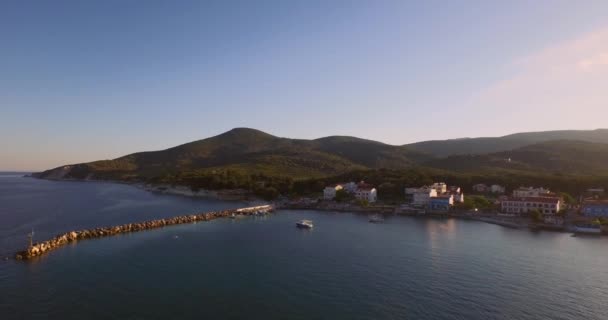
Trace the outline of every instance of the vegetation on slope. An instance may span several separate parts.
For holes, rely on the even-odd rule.
[[[499,137],[468,138],[419,142],[406,145],[409,149],[437,157],[445,157],[453,155],[475,155],[493,153],[512,150],[533,144],[557,140],[572,140],[597,143],[608,143],[608,129],[599,129],[595,130],[570,130],[520,133]]]
[[[135,153],[113,160],[106,160],[61,167],[38,174],[41,178],[102,179],[184,185],[197,189],[244,189],[269,199],[280,194],[317,194],[329,183],[364,180],[377,186],[383,199],[402,198],[405,186],[418,186],[440,181],[465,187],[478,183],[497,183],[512,189],[521,185],[542,185],[553,189],[577,194],[580,190],[593,186],[607,187],[608,165],[608,144],[593,142],[567,140],[547,141],[531,144],[511,150],[485,154],[453,155],[440,159],[428,156],[407,146],[394,146],[359,138],[335,136],[312,140],[305,140],[281,138],[253,129],[237,128],[220,135],[160,151]],[[566,132],[511,135],[521,142],[567,135]],[[574,136],[601,140],[606,131],[575,132]],[[476,139],[485,146],[491,142]]]

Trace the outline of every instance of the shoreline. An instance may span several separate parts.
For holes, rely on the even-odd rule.
[[[321,206],[317,204],[306,204],[302,205],[282,204],[272,202],[276,209],[295,210],[306,210],[327,211],[375,214],[386,214],[424,218],[452,218],[466,220],[473,220],[501,226],[506,228],[519,229],[540,230],[565,233],[580,234],[605,235],[607,232],[591,233],[577,231],[575,225],[553,225],[541,223],[534,223],[524,218],[511,219],[494,215],[480,215],[470,211],[456,211],[419,214],[400,211],[397,206],[392,205],[364,207],[332,203],[328,206]],[[88,182],[99,182],[125,184],[148,192],[166,195],[182,196],[191,198],[210,199],[229,201],[267,202],[253,196],[247,190],[237,189],[213,190],[201,189],[195,192],[189,186],[164,184],[154,184],[116,180],[78,179],[57,179],[41,178],[30,175],[25,177],[44,180],[55,181]]]
[[[23,178],[28,178],[51,181],[68,182],[102,183],[111,183],[115,184],[128,185],[148,192],[162,194],[188,197],[195,198],[203,198],[230,201],[242,201],[265,202],[261,199],[256,197],[249,191],[242,189],[221,189],[217,190],[201,189],[197,191],[193,191],[190,187],[184,185],[156,184],[119,180],[84,179],[49,178],[42,178],[32,175],[22,175]]]
[[[596,233],[590,233],[577,231],[575,226],[567,225],[555,225],[540,223],[535,223],[526,218],[519,217],[514,219],[497,216],[485,215],[476,215],[471,212],[452,212],[430,213],[422,214],[398,212],[394,210],[389,212],[388,207],[377,208],[371,207],[340,207],[336,206],[328,207],[321,207],[314,205],[276,205],[277,210],[311,210],[329,212],[338,212],[358,214],[372,214],[391,215],[409,217],[424,219],[450,218],[464,220],[470,220],[492,224],[512,229],[517,229],[535,231],[544,231],[577,234],[583,235],[583,234],[599,236],[606,234],[602,232]]]

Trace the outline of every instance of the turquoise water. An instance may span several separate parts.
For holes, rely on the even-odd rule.
[[[272,216],[237,220],[223,219],[83,242],[62,248],[37,260],[28,262],[8,261],[0,263],[0,313],[3,319],[67,318],[102,319],[165,319],[179,318],[240,319],[605,319],[608,297],[608,238],[572,237],[568,234],[515,230],[473,221],[429,220],[389,216],[384,224],[370,224],[365,216],[343,213],[328,213],[309,211],[280,211]],[[38,229],[63,228],[75,221],[82,225],[116,219],[118,223],[130,219],[139,220],[145,215],[175,215],[204,208],[233,207],[234,203],[155,195],[126,186],[112,184],[52,182],[18,178],[4,178],[0,183],[1,242],[6,249],[14,243],[12,229],[28,230],[30,223],[38,224]],[[69,212],[79,206],[64,203],[61,213],[40,210],[42,198],[64,197],[66,202],[84,198],[88,211]],[[27,184],[27,190],[40,190],[32,193],[36,201],[24,194],[16,195],[10,185]],[[312,219],[315,224],[314,230],[299,230],[293,224],[299,219]],[[137,205],[107,205],[118,199],[132,199]],[[20,219],[13,217],[12,205],[17,205]]]

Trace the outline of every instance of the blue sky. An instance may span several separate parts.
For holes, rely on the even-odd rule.
[[[80,1],[1,1],[0,11],[0,170],[38,170],[69,163],[113,158],[136,151],[161,149],[218,134],[234,127],[251,127],[284,137],[315,138],[330,135],[351,135],[397,144],[434,139],[504,135],[512,132],[607,127],[608,105],[608,2],[604,1],[543,1]]]

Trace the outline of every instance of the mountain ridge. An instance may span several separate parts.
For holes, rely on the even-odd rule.
[[[330,136],[310,140],[278,137],[256,129],[239,127],[208,138],[193,141],[162,150],[132,153],[112,160],[102,160],[59,167],[35,174],[40,178],[74,179],[146,180],[163,176],[172,176],[187,172],[215,172],[227,170],[272,176],[285,176],[300,179],[333,176],[356,170],[375,169],[404,169],[420,166],[450,170],[460,170],[466,165],[449,165],[449,163],[468,162],[470,170],[475,163],[480,168],[503,170],[538,171],[544,165],[556,170],[564,169],[573,170],[574,165],[589,168],[575,171],[582,174],[590,174],[592,169],[604,171],[601,163],[589,158],[585,161],[570,157],[565,157],[559,161],[540,161],[547,154],[557,155],[575,150],[589,152],[597,159],[605,159],[604,154],[608,151],[608,129],[584,130],[569,130],[517,133],[497,138],[475,138],[429,141],[398,146],[351,136]],[[513,159],[510,165],[498,165],[497,159],[508,158],[509,153],[521,156],[526,160]],[[596,154],[589,151],[597,148]],[[536,158],[528,156],[536,153]]]

